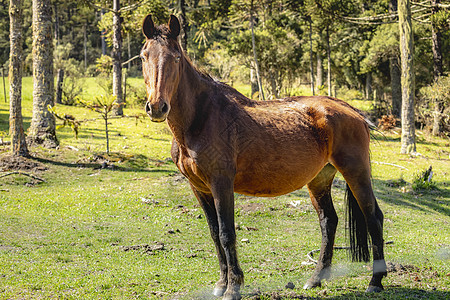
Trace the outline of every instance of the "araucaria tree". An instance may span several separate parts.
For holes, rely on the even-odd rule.
[[[416,151],[415,136],[415,116],[414,109],[415,97],[414,99],[415,87],[413,65],[413,36],[411,14],[410,0],[400,0],[398,4],[399,25],[400,33],[401,72],[402,72],[401,80],[402,92],[402,105],[401,120],[402,124],[401,147],[401,153],[410,153]]]
[[[55,118],[49,111],[47,107],[54,105],[54,87],[53,64],[53,46],[52,23],[52,9],[50,0],[33,0],[33,79],[34,83],[33,90],[33,114],[29,134],[30,141],[50,148],[58,145],[55,129]]]
[[[10,115],[9,119],[11,139],[11,150],[13,155],[18,156],[27,156],[29,155],[25,139],[23,127],[21,108],[22,73],[23,48],[22,50],[23,34],[22,26],[23,18],[23,5],[22,0],[10,0],[9,14],[10,16],[10,60],[9,71],[10,93]]]
[[[120,0],[113,0],[113,49],[112,53],[113,63],[113,93],[116,97],[117,105],[114,109],[114,113],[117,115],[123,115],[123,101],[122,78],[122,60],[121,62],[122,54],[122,36],[121,32],[122,28],[121,24],[120,5]]]

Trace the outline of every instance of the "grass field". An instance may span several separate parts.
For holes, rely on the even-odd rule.
[[[214,299],[210,294],[219,274],[216,256],[205,218],[188,185],[169,158],[171,135],[166,125],[152,123],[147,119],[122,118],[111,120],[111,155],[105,155],[103,120],[83,123],[77,140],[69,127],[57,129],[60,147],[52,150],[34,147],[27,171],[45,182],[22,175],[11,175],[0,179],[0,299]],[[417,138],[417,156],[401,155],[399,130],[386,133],[375,132],[371,148],[374,188],[385,217],[384,237],[389,243],[384,251],[391,270],[384,280],[386,291],[377,295],[363,293],[371,276],[370,265],[362,263],[350,263],[344,250],[335,250],[333,277],[320,288],[304,291],[302,287],[315,266],[306,263],[306,253],[320,247],[320,231],[317,217],[305,189],[277,198],[259,198],[236,195],[236,217],[240,263],[245,275],[244,299],[450,299],[450,143],[448,139],[433,138],[419,131]],[[344,188],[342,177],[338,176],[334,184],[333,194],[335,206],[340,218],[336,246],[346,245],[343,202]],[[416,173],[423,171],[433,165],[435,189],[414,191],[411,186]],[[31,118],[31,79],[24,78],[23,112],[27,128]],[[96,114],[83,108],[58,105],[58,111],[72,114],[79,120],[97,118]],[[0,96],[0,131],[8,131],[8,104]],[[125,108],[125,115],[141,114],[141,108]],[[95,95],[96,86],[91,82],[85,98]],[[0,159],[6,156],[8,148],[3,146]],[[289,281],[295,285],[294,290],[285,287]]]

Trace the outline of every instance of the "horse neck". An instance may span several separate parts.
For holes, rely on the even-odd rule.
[[[171,104],[171,110],[168,117],[168,124],[178,144],[183,145],[185,141],[185,136],[191,125],[194,120],[198,101],[200,98],[209,100],[208,94],[210,93],[211,81],[198,72],[187,60],[184,60],[179,84],[176,92]]]

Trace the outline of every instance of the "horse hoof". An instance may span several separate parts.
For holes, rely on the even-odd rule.
[[[213,291],[213,295],[217,297],[220,297],[224,295],[226,289],[226,285],[225,287],[215,287]]]
[[[222,300],[239,300],[241,299],[241,295],[239,291],[239,288],[228,288],[226,292],[224,294]]]
[[[307,282],[303,287],[304,290],[313,289],[311,288],[321,287],[321,282],[319,281],[307,281]]]
[[[241,299],[241,295],[239,294],[225,294],[222,299],[223,300],[239,300]]]
[[[383,291],[384,290],[383,287],[374,286],[370,286],[366,289],[366,293],[378,293]]]

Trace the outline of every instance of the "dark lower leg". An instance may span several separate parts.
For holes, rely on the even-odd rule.
[[[386,264],[384,258],[384,243],[382,234],[383,230],[383,215],[377,204],[376,206],[375,213],[367,219],[369,233],[370,233],[372,241],[373,257],[373,275],[368,287],[367,292],[378,292],[383,290],[382,278],[387,275],[387,271]]]
[[[304,286],[304,289],[315,288],[313,287],[321,286],[321,280],[330,277],[330,270],[333,253],[333,248],[338,218],[332,202],[331,193],[331,186],[336,170],[334,167],[328,164],[318,174],[308,185],[311,201],[318,215],[322,235],[322,239],[320,253],[317,265],[313,274]]]
[[[333,249],[336,229],[338,221],[337,215],[331,202],[331,198],[328,194],[328,198],[326,201],[322,201],[322,204],[327,202],[327,205],[322,205],[318,210],[319,219],[322,235],[322,240],[320,254],[317,265],[313,274],[307,282],[304,287],[306,289],[313,288],[321,285],[321,280],[329,278],[331,269],[331,265],[333,253]]]
[[[219,280],[215,285],[214,289],[213,294],[218,297],[223,295],[227,287],[228,281],[227,277],[228,273],[227,259],[225,255],[224,249],[222,247],[219,236],[219,226],[217,218],[217,213],[214,204],[214,200],[212,195],[205,194],[198,191],[192,187],[194,193],[198,199],[201,206],[205,214],[209,227],[211,236],[214,242],[216,250],[220,268],[220,276]]]
[[[225,253],[227,264],[228,273],[227,274],[227,278],[228,282],[226,291],[224,295],[224,299],[240,299],[240,295],[239,291],[241,286],[243,283],[243,273],[239,265],[237,256],[236,245],[236,238],[234,226],[234,220],[233,223],[229,222],[225,222],[228,224],[220,228],[220,241]]]

